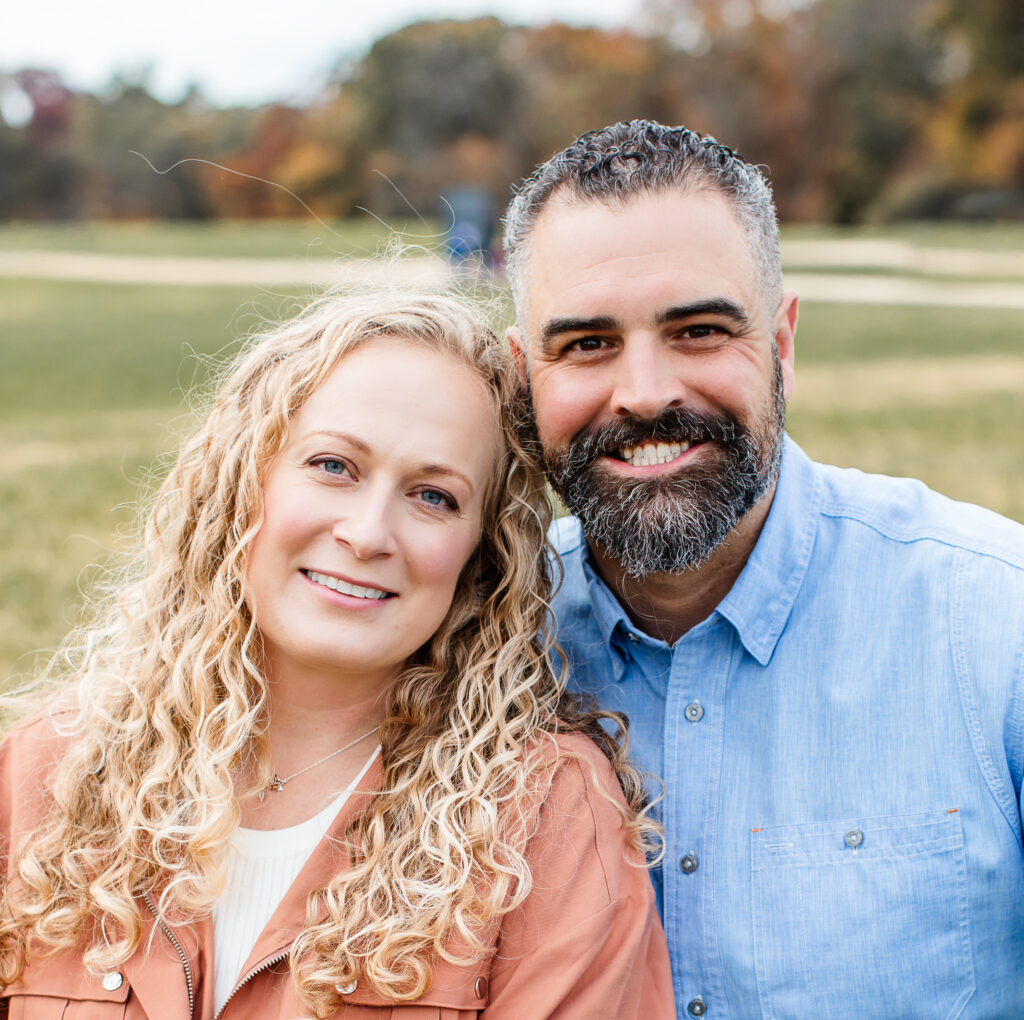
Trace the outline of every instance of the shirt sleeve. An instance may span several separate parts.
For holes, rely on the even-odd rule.
[[[675,1014],[666,941],[657,913],[649,874],[639,854],[628,846],[619,810],[623,798],[610,765],[591,741],[576,737],[561,741],[562,753],[526,853],[534,880],[525,902],[504,918],[491,970],[489,1004],[480,1015],[487,1020],[509,1020],[586,1017],[590,1020],[670,1020]]]

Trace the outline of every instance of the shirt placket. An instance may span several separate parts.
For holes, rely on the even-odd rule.
[[[716,924],[714,821],[719,809],[720,794],[724,688],[731,657],[719,621],[709,620],[698,628],[705,633],[686,635],[674,646],[666,702],[664,743],[666,796],[664,815],[666,830],[666,858],[663,865],[665,926],[672,949],[674,983],[681,1017],[728,1017],[717,945]]]

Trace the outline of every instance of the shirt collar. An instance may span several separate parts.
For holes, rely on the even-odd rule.
[[[791,613],[794,601],[804,579],[816,536],[822,495],[820,479],[813,463],[793,441],[786,437],[784,441],[782,461],[771,508],[758,540],[742,572],[715,611],[732,624],[748,652],[762,665],[768,664]]]
[[[771,508],[757,543],[737,581],[715,611],[733,626],[747,651],[763,666],[769,662],[790,614],[807,569],[817,530],[818,510],[821,500],[821,485],[813,464],[789,436],[784,439],[782,462]],[[663,645],[634,626],[614,595],[599,576],[581,534],[583,572],[586,580],[593,616],[607,648],[618,647],[623,634],[633,641]],[[624,663],[621,657],[612,655],[615,680],[622,679]]]
[[[636,628],[630,620],[616,597],[600,577],[593,563],[589,548],[584,541],[582,564],[587,585],[593,618],[598,626],[605,646],[611,649],[619,648],[623,636],[627,636],[632,640],[654,640]],[[615,680],[621,680],[625,667],[625,661],[622,656],[612,655]]]

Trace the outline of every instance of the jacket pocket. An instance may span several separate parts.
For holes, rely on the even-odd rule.
[[[464,1010],[454,1007],[423,1006],[415,1004],[394,1006],[390,1015],[393,1020],[474,1020],[479,1015],[477,1010]]]
[[[27,967],[20,981],[5,992],[8,997],[9,1009],[8,1020],[121,1020],[125,1017],[130,988],[128,981],[118,970],[101,976],[84,971],[77,956],[67,954],[43,959]]]
[[[19,994],[10,996],[8,1020],[124,1020],[126,1009],[126,1002],[92,999],[72,999],[48,995]]]
[[[975,988],[968,922],[968,905],[963,830],[957,809],[763,828],[752,831],[752,890],[755,963],[763,1020],[806,1019],[808,1003],[822,1020],[889,1016],[909,1020],[951,1020],[959,1015]]]

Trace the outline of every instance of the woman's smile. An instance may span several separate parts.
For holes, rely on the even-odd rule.
[[[317,586],[327,589],[335,593],[364,601],[382,600],[396,597],[397,593],[384,590],[325,573],[304,569],[300,571]]]

